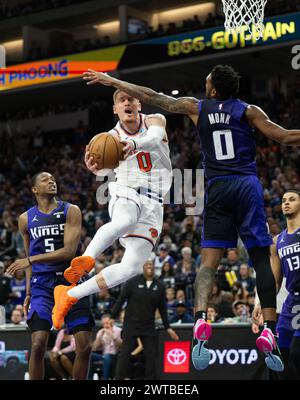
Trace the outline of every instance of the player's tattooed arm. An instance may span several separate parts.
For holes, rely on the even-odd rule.
[[[271,266],[274,277],[276,282],[276,286],[277,292],[278,293],[281,287],[282,283],[283,277],[280,259],[277,250],[277,246],[278,234],[277,236],[273,238],[273,243],[271,247]]]
[[[300,146],[300,130],[289,130],[284,128],[270,120],[267,114],[260,108],[254,105],[250,105],[246,111],[246,116],[250,124],[251,125],[259,130],[263,134],[270,139],[274,140],[284,145],[289,146]]]
[[[147,87],[137,85],[117,79],[106,74],[89,69],[88,71],[83,74],[83,79],[86,81],[88,85],[98,83],[108,86],[112,86],[127,93],[132,96],[138,99],[143,103],[158,107],[172,113],[179,113],[188,115],[192,119],[194,123],[196,123],[199,115],[198,106],[199,100],[192,97],[184,97],[176,98],[163,94],[157,92]]]

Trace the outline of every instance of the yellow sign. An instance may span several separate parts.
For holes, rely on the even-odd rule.
[[[191,38],[187,38],[180,40],[172,41],[168,43],[168,55],[172,57],[180,55],[189,54],[195,52],[201,52],[206,49],[220,50],[236,48],[243,48],[249,45],[253,45],[272,42],[276,42],[285,36],[292,35],[296,33],[296,24],[294,20],[290,22],[267,22],[265,25],[265,29],[263,37],[259,42],[249,34],[245,34],[248,30],[248,26],[243,26],[240,33],[230,33],[222,31],[217,31],[211,30],[207,32],[203,31],[203,35]]]

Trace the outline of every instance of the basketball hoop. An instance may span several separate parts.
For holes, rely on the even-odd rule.
[[[251,36],[257,40],[263,36],[264,30],[264,11],[267,1],[268,0],[222,0],[225,17],[225,24],[224,24],[226,32],[241,32],[243,27],[246,26]]]

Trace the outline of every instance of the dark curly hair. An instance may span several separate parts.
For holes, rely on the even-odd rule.
[[[211,77],[212,83],[217,93],[217,98],[222,99],[220,100],[225,100],[231,97],[237,97],[239,91],[239,87],[240,75],[234,70],[232,66],[228,65],[218,65],[213,68],[211,73]]]

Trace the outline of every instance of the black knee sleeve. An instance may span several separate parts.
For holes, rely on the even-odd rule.
[[[256,279],[257,291],[260,301],[262,308],[276,308],[276,284],[274,276],[272,272],[270,261],[270,251],[269,247],[256,247],[248,250],[249,255],[256,273]]]
[[[290,359],[291,365],[293,368],[294,374],[296,375],[292,378],[300,380],[300,337],[293,337],[293,338],[290,349]]]

